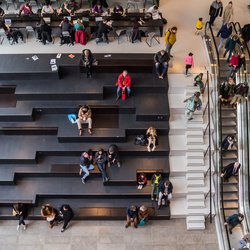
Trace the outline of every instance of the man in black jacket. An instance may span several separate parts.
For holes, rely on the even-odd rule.
[[[223,10],[223,5],[221,1],[222,0],[215,0],[211,5],[209,10],[210,20],[210,22],[209,20],[211,26],[213,26],[215,20],[218,16],[218,14],[221,18]]]
[[[243,102],[244,98],[244,96],[247,101],[248,99],[248,92],[249,90],[248,83],[246,82],[242,83],[240,83],[235,86],[234,91],[234,95],[230,103],[232,105],[236,105],[238,103]]]
[[[68,224],[72,219],[74,216],[73,210],[72,209],[69,205],[65,204],[60,207],[60,212],[58,218],[59,223],[60,221],[64,221],[63,228],[62,226],[61,232],[64,232]]]
[[[170,59],[168,52],[164,51],[166,50],[161,50],[155,54],[154,59],[156,70],[157,76],[158,74],[159,79],[163,79],[167,71],[168,67],[168,63]]]
[[[112,21],[108,20],[109,19],[104,19],[103,21],[98,24],[97,34],[96,43],[96,44],[103,41],[107,43],[109,43],[108,37],[108,33],[112,30]]]

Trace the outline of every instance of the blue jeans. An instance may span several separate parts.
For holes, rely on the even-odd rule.
[[[173,46],[173,44],[166,44],[166,50],[170,56],[170,52]]]
[[[122,91],[121,87],[118,85],[117,90],[117,97],[121,97]],[[126,87],[125,90],[127,91],[127,95],[129,96],[131,92],[131,89],[128,87]]]
[[[165,63],[155,63],[156,71],[158,76],[163,75],[161,76],[165,76],[165,74],[168,68],[168,66],[167,62],[163,62]]]
[[[222,47],[225,43],[227,39],[225,38],[221,38],[220,43],[218,47],[218,53]]]
[[[81,178],[84,180],[90,175],[89,170],[93,170],[94,168],[95,167],[91,164],[87,167],[88,166],[84,166],[80,165],[81,168],[84,173],[83,177]]]
[[[226,49],[226,51],[224,53],[224,58],[229,51],[229,54],[227,59],[228,63],[229,61],[234,50],[235,49]]]
[[[106,163],[97,163],[98,168],[100,171],[102,175],[103,181],[107,181],[108,178],[107,175],[105,167],[106,167],[105,164]]]
[[[240,248],[242,248],[246,246],[247,244],[247,242],[243,239],[241,240],[240,241]]]

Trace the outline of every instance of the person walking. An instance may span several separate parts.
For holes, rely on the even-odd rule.
[[[108,182],[109,180],[109,179],[106,172],[106,163],[108,159],[107,160],[107,155],[105,151],[102,149],[100,149],[96,152],[95,157],[95,161],[102,175],[103,183]]]
[[[49,222],[49,227],[52,228],[53,228],[53,226],[58,224],[58,214],[59,214],[58,210],[53,207],[49,204],[44,204],[46,205],[42,205],[41,211],[41,215]]]
[[[187,109],[185,113],[185,114],[188,119],[188,120],[192,120],[193,118],[192,119],[193,114],[196,110],[200,110],[202,105],[202,102],[200,98],[200,92],[195,92],[193,96],[190,97],[183,101],[186,102],[186,109]]]
[[[230,1],[225,8],[222,19],[223,23],[224,24],[228,23],[233,22],[233,16],[234,12],[233,5],[232,1]]]
[[[184,60],[186,65],[185,69],[186,68],[185,74],[187,78],[188,75],[189,77],[188,70],[193,67],[194,67],[194,64],[193,53],[190,52],[185,58]]]
[[[204,25],[203,18],[202,17],[198,18],[198,20],[196,22],[196,29],[195,34],[198,35],[200,34],[202,30]]]
[[[235,50],[236,44],[237,44],[242,48],[241,42],[240,41],[238,35],[237,36],[236,34],[232,36],[226,41],[225,48],[226,49],[224,53],[223,57],[226,57],[227,53],[229,52],[228,58],[227,59],[228,64],[229,62],[229,61],[234,50]]]
[[[18,203],[13,205],[13,216],[15,216],[18,220],[19,221],[17,227],[17,229],[18,231],[21,225],[22,227],[23,228],[21,229],[26,230],[26,224],[24,220],[27,217],[28,213],[27,205],[26,205],[22,203]]]
[[[166,50],[171,58],[172,57],[173,57],[170,52],[171,52],[171,50],[176,41],[177,26],[176,28],[175,26],[173,27],[167,31],[164,37],[164,38],[166,45]]]
[[[210,21],[209,22],[212,27],[214,24],[215,19],[219,16],[221,17],[223,12],[223,2],[222,4],[221,0],[215,0],[210,6],[209,13],[210,17]]]
[[[193,85],[195,86],[199,86],[200,92],[202,94],[203,94],[205,90],[205,86],[203,80],[203,73],[198,74],[196,77],[195,75],[194,81],[195,81]]]
[[[69,222],[73,219],[74,215],[74,213],[71,207],[67,204],[63,204],[60,208],[59,211],[58,222],[64,221],[63,228],[62,226],[61,232],[64,232]]]
[[[228,38],[229,38],[232,33],[232,25],[229,23],[224,23],[226,24],[222,24],[222,25],[218,33],[217,32],[217,37],[220,37],[220,42],[218,48],[218,53],[222,47],[226,42]]]

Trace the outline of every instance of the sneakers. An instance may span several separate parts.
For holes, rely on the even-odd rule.
[[[25,232],[26,228],[26,225],[22,225],[22,228]]]
[[[134,224],[134,228],[138,228],[137,224],[135,222]]]
[[[150,151],[151,153],[151,148],[150,147],[147,148],[149,153]]]
[[[160,74],[158,78],[160,79],[163,79],[163,76],[161,75]]]
[[[154,197],[151,197],[151,200],[154,201]]]
[[[82,178],[81,180],[83,184],[85,184],[85,180]]]
[[[20,225],[17,225],[17,229],[16,227],[17,231],[19,231]]]
[[[79,132],[79,136],[82,136],[83,134],[83,129],[80,129]]]
[[[128,228],[129,226],[129,224],[127,224],[126,223],[125,228]]]
[[[191,116],[188,120],[191,121],[189,120],[193,120],[193,118]]]
[[[61,231],[62,232],[64,232],[66,230],[62,228]]]
[[[120,162],[117,162],[117,167],[119,167],[120,169],[121,166]]]

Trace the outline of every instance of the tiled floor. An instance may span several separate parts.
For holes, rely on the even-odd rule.
[[[73,221],[68,229],[63,233],[60,232],[60,225],[49,230],[47,221],[31,221],[26,231],[16,231],[16,221],[6,221],[0,223],[0,250],[84,250],[160,250],[180,250],[184,249],[201,250],[218,250],[217,239],[214,226],[208,225],[206,231],[186,231],[185,219],[173,219],[169,221],[152,221],[147,226],[137,229],[131,228],[125,229],[124,222],[118,221],[111,222],[109,221],[82,221],[84,222]]]

